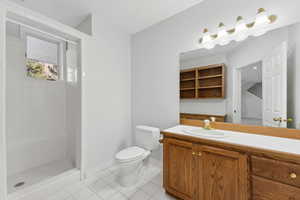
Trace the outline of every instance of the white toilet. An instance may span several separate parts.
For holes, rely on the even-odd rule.
[[[158,128],[151,127],[145,126],[137,126],[135,131],[136,145],[125,149],[116,154],[116,159],[120,166],[120,170],[118,178],[121,185],[127,187],[125,186],[130,186],[137,182],[140,176],[143,169],[144,169],[145,161],[151,153],[151,151],[156,149],[159,147],[160,131]]]

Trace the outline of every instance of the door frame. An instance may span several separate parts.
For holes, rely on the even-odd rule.
[[[233,100],[232,113],[232,117],[233,123],[238,124],[242,123],[241,122],[241,86],[242,88],[241,81],[241,71],[242,67],[241,66],[233,69]]]
[[[258,60],[260,61],[255,61],[245,65],[241,66],[239,66],[233,69],[233,104],[232,109],[233,117],[232,117],[234,125],[235,124],[239,124],[241,123],[242,115],[241,116],[242,110],[242,96],[241,98],[242,92],[242,86],[241,81],[242,83],[241,71],[243,68],[257,64],[261,63],[260,64],[263,71],[263,67],[262,60]],[[263,80],[262,81],[263,83]],[[263,108],[262,109],[263,111]]]

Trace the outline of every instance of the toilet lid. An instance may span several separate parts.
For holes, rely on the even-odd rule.
[[[127,161],[134,160],[144,155],[146,151],[143,149],[139,147],[135,146],[131,147],[125,149],[121,151],[116,155],[116,159],[124,161]]]

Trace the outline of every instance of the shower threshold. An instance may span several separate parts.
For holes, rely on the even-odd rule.
[[[10,194],[19,191],[43,181],[61,174],[67,171],[71,170],[75,168],[70,161],[64,160],[60,160],[62,161],[55,161],[39,167],[33,168],[29,170],[16,174],[14,174],[8,177],[8,194]]]

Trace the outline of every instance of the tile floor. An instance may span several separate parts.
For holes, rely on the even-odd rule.
[[[47,197],[48,198],[43,197],[42,199],[47,200],[174,200],[176,199],[168,195],[167,195],[162,187],[162,174],[161,169],[155,166],[149,166],[144,172],[139,182],[133,186],[129,187],[124,187],[120,186],[116,180],[118,169],[117,167],[113,167],[100,172],[94,177],[78,184],[72,185],[62,189],[51,196]]]

